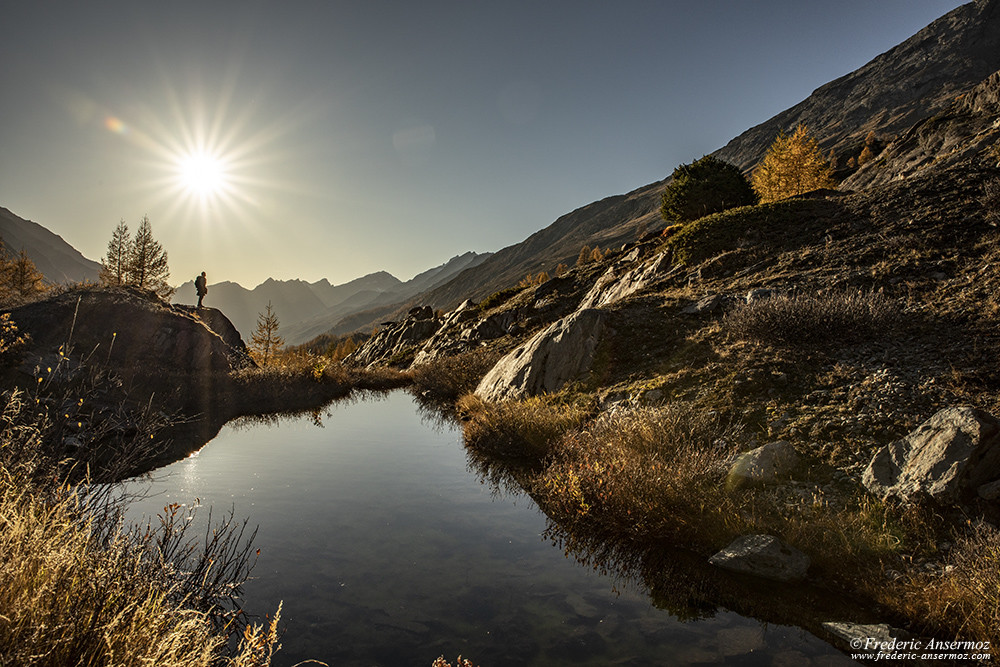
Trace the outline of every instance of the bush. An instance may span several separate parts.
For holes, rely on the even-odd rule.
[[[531,465],[539,465],[548,458],[555,443],[564,433],[582,424],[587,414],[581,408],[550,403],[540,397],[529,398],[522,401],[505,401],[498,403],[486,403],[470,393],[459,400],[457,407],[465,422],[464,439],[466,445],[482,454],[500,459],[516,459]]]
[[[695,265],[726,251],[733,250],[748,242],[748,238],[752,236],[762,242],[776,247],[809,242],[809,225],[827,215],[831,204],[821,200],[791,200],[736,208],[706,216],[683,226],[666,240],[664,247],[673,251],[673,262],[685,265]]]
[[[712,545],[726,533],[727,508],[735,512],[735,506],[725,490],[724,480],[743,428],[695,405],[676,403],[664,407],[646,408],[602,414],[581,428],[567,433],[557,445],[552,463],[533,484],[532,496],[565,527],[583,529],[581,533],[647,544],[665,538]]]
[[[758,197],[743,173],[734,165],[710,156],[706,156],[696,161],[675,168],[662,196],[660,209],[662,218],[669,223],[682,223],[692,221],[709,214],[741,206],[757,204]]]
[[[968,635],[980,641],[989,641],[995,648],[1000,642],[1000,531],[988,524],[980,522],[972,526],[969,531],[958,539],[951,553],[943,576],[919,578],[911,583],[911,594],[917,598],[921,607],[918,612],[932,624]]]
[[[481,312],[485,312],[493,308],[501,305],[520,292],[524,287],[516,286],[497,291],[490,295],[478,304],[478,308]]]
[[[724,319],[724,326],[733,338],[786,345],[851,343],[878,338],[898,327],[902,318],[902,312],[897,302],[879,293],[856,291],[846,291],[815,295],[779,295],[754,300],[731,311]]]

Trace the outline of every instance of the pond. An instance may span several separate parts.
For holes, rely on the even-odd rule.
[[[256,614],[272,613],[283,600],[284,635],[274,665],[291,665],[310,658],[338,666],[428,666],[441,654],[453,662],[458,653],[484,667],[519,665],[845,665],[854,663],[822,641],[799,628],[763,624],[722,610],[707,618],[684,622],[653,606],[642,587],[583,568],[543,536],[547,521],[528,496],[497,495],[469,469],[459,427],[423,416],[408,393],[396,392],[378,398],[336,403],[327,408],[320,426],[309,416],[248,425],[230,425],[195,455],[155,471],[148,498],[136,502],[131,511],[155,515],[167,504],[200,502],[220,513],[231,509],[260,527],[255,544],[262,550],[245,595],[245,609]]]

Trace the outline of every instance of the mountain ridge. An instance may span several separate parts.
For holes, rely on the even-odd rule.
[[[0,206],[0,236],[9,253],[16,254],[23,249],[48,282],[55,283],[97,281],[101,264],[88,259],[62,238],[36,222],[21,218],[6,208]]]

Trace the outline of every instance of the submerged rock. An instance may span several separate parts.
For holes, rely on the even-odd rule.
[[[605,314],[598,309],[582,309],[565,318],[556,321],[501,359],[481,381],[475,393],[485,400],[492,401],[531,396],[558,390],[568,382],[579,379],[590,370],[598,343],[604,328]]]
[[[966,492],[974,492],[984,487],[987,496],[992,487],[988,486],[1000,478],[1000,420],[985,412],[968,406],[945,408],[905,437],[882,448],[874,456],[864,473],[862,480],[869,491],[883,499],[893,496],[906,500],[928,497],[940,503],[956,503]]]
[[[711,557],[708,562],[721,568],[732,571],[784,582],[797,581],[804,578],[810,564],[810,558],[800,551],[780,541],[777,537],[770,535],[746,535],[736,539],[728,546]]]

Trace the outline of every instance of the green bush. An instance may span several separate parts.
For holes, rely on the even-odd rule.
[[[661,216],[669,223],[680,223],[692,221],[710,214],[741,206],[757,204],[757,195],[742,172],[733,165],[709,155],[689,164],[681,165],[674,169],[670,182],[665,189],[661,201]]]

